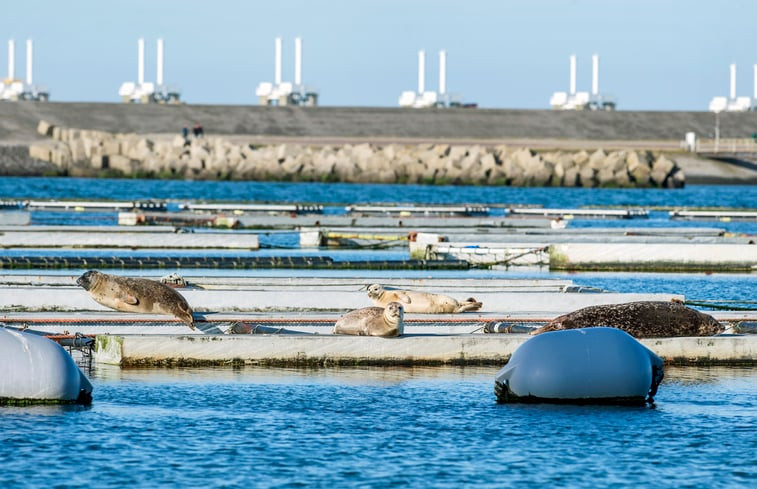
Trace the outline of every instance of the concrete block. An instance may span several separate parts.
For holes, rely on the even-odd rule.
[[[38,134],[49,137],[52,137],[53,133],[54,125],[44,120],[40,120],[38,124],[37,129]]]
[[[51,152],[52,148],[49,144],[41,143],[34,143],[29,146],[29,156],[32,158],[41,160],[51,162],[52,160]]]
[[[121,171],[125,174],[131,174],[134,170],[134,166],[131,159],[125,156],[116,154],[114,155],[109,155],[108,162],[108,168]]]
[[[121,146],[120,142],[114,139],[109,139],[104,141],[103,141],[101,145],[103,154],[112,155],[121,155]]]
[[[107,169],[109,166],[109,156],[105,155],[97,154],[99,155],[92,155],[90,158],[90,164],[92,168],[97,169]]]
[[[589,156],[588,165],[595,170],[599,170],[605,166],[605,160],[607,159],[607,155],[602,149],[598,149]]]

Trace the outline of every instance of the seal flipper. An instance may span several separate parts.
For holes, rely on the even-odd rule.
[[[140,302],[136,296],[130,294],[122,293],[115,299],[129,305],[136,305]]]
[[[396,295],[399,300],[407,304],[409,304],[412,302],[410,296],[403,292],[397,292]]]
[[[458,313],[480,310],[482,306],[482,302],[478,302],[472,296],[462,303],[459,303],[458,307],[453,312]]]

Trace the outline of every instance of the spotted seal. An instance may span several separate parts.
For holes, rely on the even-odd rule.
[[[400,302],[404,307],[404,311],[408,313],[460,313],[470,311],[477,311],[482,307],[482,303],[477,301],[473,298],[468,298],[465,302],[460,302],[453,298],[446,295],[415,291],[386,288],[379,284],[371,284],[367,288],[369,298],[373,301],[376,306],[384,306],[391,302]]]
[[[91,270],[81,275],[76,281],[78,285],[84,288],[96,302],[116,310],[127,312],[166,314],[174,315],[188,325],[191,329],[195,329],[192,309],[183,296],[171,287],[160,282],[148,279],[118,276]]]
[[[403,305],[397,302],[392,302],[383,307],[368,307],[352,311],[345,314],[336,321],[333,330],[333,334],[357,335],[362,336],[379,336],[386,337],[399,336],[403,334],[404,326],[403,318],[404,316],[404,310]]]
[[[609,326],[623,330],[637,338],[673,337],[684,336],[709,336],[722,333],[726,328],[713,317],[688,307],[679,302],[648,301],[591,306],[555,318],[547,324],[531,333],[533,335],[551,331],[598,326]]]

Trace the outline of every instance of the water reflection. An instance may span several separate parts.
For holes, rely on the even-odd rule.
[[[91,374],[92,380],[105,382],[128,381],[167,383],[206,383],[229,382],[256,383],[339,383],[347,384],[400,383],[409,380],[425,379],[435,381],[458,381],[462,379],[493,379],[499,367],[442,366],[438,367],[354,367],[288,368],[249,366],[241,367],[171,368],[164,369],[148,368],[144,369],[132,368],[123,369],[117,366],[105,365],[96,365]]]
[[[129,381],[164,383],[196,383],[201,384],[223,382],[264,383],[340,383],[347,384],[400,383],[408,380],[455,381],[470,379],[493,379],[500,367],[486,366],[388,367],[360,366],[352,367],[294,368],[251,366],[235,367],[140,368],[122,368],[110,365],[96,364],[89,376],[95,381],[106,382]],[[740,380],[757,383],[757,367],[748,366],[665,366],[665,383],[688,384],[702,384]]]

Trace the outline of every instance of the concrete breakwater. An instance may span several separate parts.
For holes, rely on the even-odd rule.
[[[672,158],[664,154],[648,151],[559,151],[537,152],[525,147],[515,148],[504,145],[493,146],[434,143],[416,144],[354,144],[326,145],[276,144],[268,145],[239,144],[222,137],[189,137],[165,135],[149,136],[67,128],[40,121],[37,130],[52,140],[30,144],[29,158],[54,163],[64,175],[91,176],[101,174],[161,178],[344,182],[375,183],[476,184],[526,186],[640,187],[682,187],[686,181],[683,172]]]

